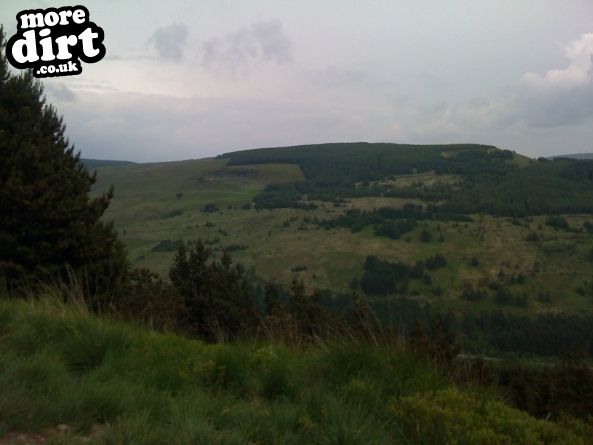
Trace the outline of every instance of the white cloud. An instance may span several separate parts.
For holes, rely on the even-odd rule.
[[[531,72],[526,73],[523,77],[523,81],[528,87],[542,89],[552,89],[581,87],[593,85],[593,33],[582,34],[580,38],[569,43],[564,49],[564,53],[569,62],[568,67],[549,70],[545,75],[541,76]]]
[[[541,127],[551,127],[578,124],[593,119],[593,33],[583,34],[580,38],[569,43],[564,49],[564,53],[570,63],[564,68],[551,69],[542,76],[532,73],[526,73],[523,77],[521,84],[522,89],[516,99],[516,107],[526,122],[530,125]]]

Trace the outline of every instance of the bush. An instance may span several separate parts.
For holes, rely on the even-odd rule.
[[[379,236],[384,236],[393,239],[399,239],[402,235],[407,233],[413,230],[417,225],[416,221],[412,219],[408,220],[387,221],[377,226],[375,230],[375,234]]]
[[[217,205],[213,203],[209,203],[202,207],[201,211],[204,213],[215,213],[219,211],[219,209]]]
[[[183,214],[184,212],[185,211],[178,209],[176,209],[169,212],[165,215],[167,218],[171,218],[179,216]]]
[[[187,244],[181,243],[174,259],[174,263],[170,270],[169,275],[174,290],[183,300],[185,310],[183,326],[188,333],[209,341],[217,341],[233,338],[240,333],[253,328],[257,322],[255,303],[244,268],[240,265],[234,264],[226,251],[220,258],[212,258],[212,251],[201,241]]]
[[[390,262],[381,260],[373,256],[368,256],[364,264],[364,272],[360,283],[363,291],[369,294],[381,295],[385,295],[404,292],[408,286],[410,271],[410,267],[398,262]]]
[[[162,240],[151,249],[152,252],[171,252],[176,251],[181,243],[180,239],[175,241],[169,240]]]
[[[448,444],[459,443],[481,445],[504,444],[530,445],[549,444],[585,444],[584,437],[550,422],[535,419],[527,414],[479,394],[464,393],[455,389],[446,389],[432,393],[417,394],[403,398],[393,403],[392,410],[403,431],[404,443],[415,444]]]
[[[425,230],[422,230],[420,237],[420,241],[426,243],[431,242],[432,240],[432,235],[428,230],[424,229]]]
[[[524,294],[518,295],[514,295],[508,288],[500,286],[496,291],[494,300],[497,305],[504,306],[509,306],[524,307],[528,306],[528,297]]]
[[[428,258],[425,262],[426,268],[430,270],[435,270],[439,268],[446,267],[447,263],[446,258],[442,255],[437,253],[433,256]]]
[[[466,301],[475,302],[484,300],[487,296],[486,292],[482,290],[468,289],[464,289],[466,290],[463,290],[460,296],[461,299]]]
[[[560,216],[548,216],[546,219],[545,224],[552,227],[559,229],[567,230],[570,227],[568,221],[564,218]]]
[[[535,242],[539,241],[539,237],[537,233],[535,232],[530,232],[530,234],[526,237],[526,241],[531,242]]]
[[[127,318],[159,330],[180,328],[184,306],[183,301],[179,293],[175,292],[173,288],[155,273],[145,269],[136,269],[130,275],[130,280],[123,297],[116,302],[116,309]]]
[[[226,250],[228,252],[243,251],[248,249],[248,246],[239,244],[232,244],[225,247],[227,248],[223,249]]]

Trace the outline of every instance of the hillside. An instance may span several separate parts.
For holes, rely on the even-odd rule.
[[[309,287],[346,291],[350,288],[365,291],[369,297],[380,301],[386,297],[361,288],[366,274],[365,260],[370,256],[411,265],[440,254],[447,263],[410,280],[403,294],[420,302],[426,301],[458,311],[504,310],[519,314],[571,313],[593,314],[593,295],[591,251],[593,247],[593,183],[590,179],[591,164],[568,160],[536,161],[488,146],[401,146],[390,144],[335,144],[330,145],[254,150],[227,154],[218,158],[164,163],[119,165],[99,167],[96,192],[115,186],[115,196],[105,218],[114,220],[129,249],[134,266],[144,266],[166,275],[177,241],[201,238],[215,250],[227,249],[258,276],[285,284],[298,277]]]
[[[107,160],[103,160],[91,159],[81,158],[82,163],[85,165],[88,170],[92,171],[97,169],[101,167],[116,166],[135,164],[133,162],[127,161]]]
[[[590,437],[590,427],[578,420],[566,418],[558,423],[537,419],[504,403],[492,389],[466,390],[454,386],[427,361],[398,348],[340,344],[294,349],[270,343],[210,345],[172,335],[157,334],[132,326],[90,316],[83,307],[65,305],[54,297],[43,295],[39,302],[0,300],[0,420],[0,443],[109,444],[284,444],[443,444],[447,443],[498,444],[586,444]]]
[[[555,158],[559,158],[560,157],[572,159],[585,160],[589,160],[593,159],[593,153],[581,153],[577,154],[569,154],[565,155],[555,156]]]

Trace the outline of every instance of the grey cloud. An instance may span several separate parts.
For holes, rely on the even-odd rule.
[[[211,39],[203,43],[201,61],[202,66],[209,69],[234,73],[239,69],[258,62],[275,62],[282,65],[292,59],[292,43],[284,33],[281,22],[274,20],[255,23],[248,28],[244,28],[225,36]]]
[[[529,92],[524,92],[517,97],[516,104],[521,117],[530,125],[538,127],[555,127],[567,125],[576,125],[593,119],[593,82],[589,85],[571,89],[567,91]]]
[[[508,131],[514,127],[548,128],[583,125],[593,119],[593,34],[586,34],[567,44],[563,49],[569,64],[563,68],[550,69],[542,75],[527,73],[512,87],[500,92],[496,99],[478,98],[459,103],[439,102],[423,106],[418,104],[404,110],[399,109],[395,111],[396,128],[408,128],[406,135],[415,137],[421,134],[447,135],[480,134]]]
[[[185,24],[177,23],[173,23],[165,27],[161,27],[156,30],[149,39],[149,44],[153,45],[160,57],[166,59],[175,60],[179,60],[183,58],[184,47],[187,43],[188,29]]]

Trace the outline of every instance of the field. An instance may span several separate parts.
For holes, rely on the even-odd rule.
[[[593,278],[593,263],[589,258],[593,243],[593,235],[582,229],[585,222],[593,222],[593,215],[565,215],[569,229],[556,228],[546,224],[546,215],[517,218],[473,214],[468,222],[421,220],[415,229],[398,239],[376,236],[371,226],[355,234],[346,228],[324,229],[316,221],[332,219],[352,209],[370,210],[386,207],[400,208],[409,202],[423,206],[429,204],[415,198],[370,196],[346,198],[338,202],[315,200],[303,202],[316,204],[314,209],[288,208],[256,209],[252,201],[268,184],[301,182],[305,177],[297,164],[268,164],[228,165],[228,159],[203,159],[159,164],[128,164],[99,167],[95,193],[106,190],[113,183],[115,196],[105,216],[106,220],[113,220],[120,235],[127,245],[133,265],[148,268],[166,276],[178,240],[203,239],[216,251],[227,247],[236,259],[260,277],[286,285],[296,278],[302,279],[308,288],[326,288],[346,292],[354,281],[360,281],[365,257],[374,255],[382,259],[410,264],[438,253],[446,258],[447,266],[432,273],[432,283],[414,282],[408,292],[410,297],[432,301],[447,308],[478,310],[498,308],[491,298],[471,303],[458,298],[464,289],[485,288],[493,281],[505,282],[513,293],[528,295],[528,307],[512,307],[507,310],[518,313],[593,313],[593,295],[581,290]],[[430,172],[395,175],[381,182],[401,186],[432,187],[439,184],[459,185],[460,176]],[[423,230],[432,234],[429,242],[420,241]],[[521,165],[527,163],[523,157],[516,157]]]

